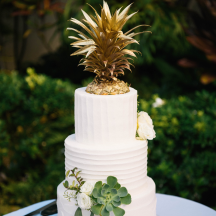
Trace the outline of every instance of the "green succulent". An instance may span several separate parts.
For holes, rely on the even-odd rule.
[[[114,176],[111,176],[107,177],[107,183],[102,185],[102,181],[98,181],[95,185],[92,193],[93,199],[97,204],[92,206],[91,209],[92,213],[96,215],[105,216],[109,216],[111,211],[113,211],[114,215],[117,216],[123,216],[125,213],[124,209],[123,209],[119,207],[122,203],[123,204],[127,205],[131,203],[131,195],[130,195],[125,187],[121,187],[121,185],[117,182],[117,178],[113,177]]]

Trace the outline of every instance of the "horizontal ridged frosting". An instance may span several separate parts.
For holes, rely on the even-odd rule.
[[[75,94],[75,132],[77,141],[86,145],[118,145],[127,143],[133,141],[135,138],[137,122],[137,91],[131,87],[129,92],[125,94],[117,95],[98,95],[90,94],[85,91],[85,87],[76,89]]]
[[[135,195],[132,195],[132,201],[130,205],[122,205],[121,208],[124,208],[126,212],[124,216],[156,216],[156,203],[155,188],[155,184],[151,178],[147,177],[146,180],[145,184],[141,187],[140,186],[139,194]],[[69,202],[63,195],[66,189],[64,188],[63,183],[63,182],[58,186],[57,193],[57,197],[58,215],[61,216],[67,216],[74,215],[77,208],[75,200],[73,199]],[[90,216],[90,212],[86,210],[82,210],[82,215],[85,216]],[[110,216],[114,216],[113,212],[111,212]]]
[[[90,146],[82,144],[76,141],[75,135],[73,134],[68,137],[65,141],[65,167],[66,171],[71,170],[76,167],[82,171],[81,176],[86,180],[95,182],[100,180],[105,181],[107,176],[111,175],[117,177],[120,183],[128,189],[130,193],[136,193],[140,190],[138,189],[143,186],[146,180],[147,172],[147,141],[135,140],[129,144],[125,145],[120,145],[115,148],[111,146]],[[69,182],[71,182],[70,177],[68,177]]]

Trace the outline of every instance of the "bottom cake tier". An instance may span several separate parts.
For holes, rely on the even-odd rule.
[[[139,193],[132,195],[132,201],[130,205],[122,205],[121,208],[125,209],[125,213],[126,212],[124,216],[156,216],[156,201],[155,188],[155,184],[153,180],[149,177],[147,177],[147,178],[144,185],[140,189]],[[67,189],[63,186],[63,182],[62,182],[58,185],[57,192],[57,198],[58,216],[74,216],[76,211],[77,207],[76,203],[74,199],[72,199],[69,201],[64,197],[64,193]],[[85,216],[90,216],[90,212],[86,210],[82,210],[82,215]],[[113,212],[112,214],[111,212],[110,216],[114,216]]]

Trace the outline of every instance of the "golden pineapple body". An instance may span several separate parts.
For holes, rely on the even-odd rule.
[[[124,34],[122,31],[122,29],[125,23],[137,12],[127,15],[131,5],[128,6],[120,13],[121,8],[115,11],[114,15],[111,15],[108,4],[104,1],[103,3],[103,7],[101,10],[101,16],[97,13],[95,9],[91,6],[95,13],[96,17],[89,16],[86,12],[82,11],[85,18],[83,21],[88,24],[89,28],[77,19],[72,18],[71,21],[79,25],[88,32],[89,36],[73,28],[68,28],[68,30],[72,30],[79,33],[79,37],[70,36],[68,37],[77,41],[70,44],[74,47],[80,48],[71,55],[84,55],[85,57],[81,59],[82,63],[80,65],[85,65],[85,71],[89,71],[97,74],[96,75],[95,80],[88,86],[87,91],[98,95],[99,90],[102,86],[106,89],[112,87],[112,92],[123,92],[125,93],[129,91],[129,87],[127,91],[126,88],[127,84],[123,85],[124,82],[116,79],[120,74],[124,74],[124,70],[127,69],[131,71],[130,67],[131,63],[129,61],[131,58],[124,56],[128,55],[136,57],[134,53],[140,51],[124,49],[126,46],[133,43],[139,43],[132,37],[144,32],[135,33],[131,32],[135,29],[141,26],[148,26],[146,25],[140,25],[133,28]],[[117,91],[116,88],[120,88],[121,90]],[[97,89],[97,85],[99,86]]]
[[[95,79],[93,82],[89,83],[86,89],[86,92],[93,94],[102,95],[111,95],[122,94],[126,93],[130,91],[129,89],[129,85],[123,81],[116,79],[117,80],[113,80],[109,81],[107,80],[103,82],[97,83]]]

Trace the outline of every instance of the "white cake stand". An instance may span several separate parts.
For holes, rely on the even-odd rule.
[[[216,211],[206,206],[196,202],[186,199],[175,196],[160,194],[156,194],[157,198],[157,216],[216,216]],[[27,214],[54,201],[55,200],[46,200],[48,201],[43,201],[24,208],[8,214],[4,215],[5,216],[22,216]],[[55,214],[51,216],[57,216],[57,214]],[[40,215],[39,213],[38,216]]]

